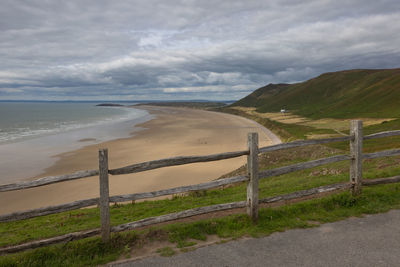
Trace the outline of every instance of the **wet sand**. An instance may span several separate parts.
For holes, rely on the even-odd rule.
[[[167,107],[140,106],[157,117],[138,126],[143,130],[134,132],[132,137],[110,141],[99,144],[86,146],[80,149],[54,156],[58,159],[55,164],[35,178],[53,175],[66,174],[81,170],[98,169],[98,149],[103,148],[108,148],[109,160],[109,168],[112,169],[146,161],[178,156],[205,155],[247,149],[247,132],[259,132],[259,139],[260,147],[279,142],[269,131],[256,123],[247,119],[227,114],[192,109]],[[144,192],[200,183],[210,181],[245,164],[246,157],[206,163],[197,163],[180,166],[169,167],[133,174],[114,176],[110,175],[110,195],[126,194]],[[78,180],[66,182],[24,190],[0,193],[0,214],[60,204],[99,196],[98,177],[90,177]]]

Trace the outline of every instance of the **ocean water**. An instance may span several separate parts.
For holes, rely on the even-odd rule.
[[[60,133],[64,133],[69,131],[103,125],[108,125],[139,118],[148,115],[146,111],[123,107],[106,107],[98,106],[94,103],[68,103],[63,102],[59,103],[51,102],[0,102],[0,144],[16,142],[42,136]]]
[[[23,180],[38,175],[46,168],[52,165],[57,159],[56,155],[77,149],[81,147],[110,140],[129,137],[134,132],[140,129],[136,125],[152,118],[146,111],[138,109],[125,107],[106,107],[96,106],[97,103],[87,102],[0,102],[0,184]]]

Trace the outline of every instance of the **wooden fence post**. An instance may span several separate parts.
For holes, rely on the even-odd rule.
[[[103,242],[109,241],[110,237],[110,224],[109,201],[109,189],[108,166],[108,149],[99,149],[99,174],[100,194],[99,203],[101,223],[101,234]]]
[[[362,182],[362,149],[363,141],[362,120],[352,120],[350,124],[350,136],[355,137],[350,140],[350,154],[351,158],[350,171],[350,181],[352,185],[351,191],[354,196],[361,194]]]
[[[247,185],[247,213],[251,218],[253,222],[257,222],[258,218],[258,187],[258,152],[259,154],[258,145],[258,133],[248,133],[248,142],[249,154],[247,160],[248,167],[247,171],[250,179]]]

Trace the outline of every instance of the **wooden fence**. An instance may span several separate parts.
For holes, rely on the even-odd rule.
[[[34,241],[18,245],[0,248],[0,254],[15,252],[62,242],[80,239],[100,234],[105,243],[109,240],[111,232],[118,232],[177,219],[224,210],[246,207],[248,214],[255,223],[258,218],[258,203],[272,203],[284,200],[292,200],[321,193],[338,190],[349,189],[355,195],[361,194],[361,185],[371,185],[400,182],[400,176],[376,179],[362,180],[362,160],[390,156],[400,155],[400,149],[387,150],[373,153],[363,154],[362,149],[363,140],[400,135],[400,130],[384,132],[363,136],[362,129],[362,121],[356,121],[350,122],[350,135],[335,138],[304,140],[258,148],[258,133],[248,133],[248,150],[201,156],[176,157],[146,162],[115,169],[108,169],[108,149],[99,149],[99,169],[76,172],[71,174],[47,177],[36,180],[3,185],[0,185],[0,192],[24,189],[99,175],[100,189],[100,197],[77,201],[70,203],[8,214],[0,216],[0,222],[14,221],[73,210],[96,205],[100,207],[101,228],[73,233],[42,240]],[[109,174],[117,175],[140,172],[170,166],[174,166],[193,163],[214,161],[238,157],[247,155],[247,175],[231,177],[205,183],[143,193],[138,193],[125,195],[109,196]],[[247,182],[247,196],[245,201],[235,202],[195,208],[169,214],[148,218],[111,227],[110,222],[109,203],[131,201],[193,191],[209,189],[240,182]],[[334,184],[263,199],[258,199],[258,181],[267,177],[276,176],[345,160],[350,160],[350,181],[346,183]],[[350,155],[339,155],[268,170],[258,171],[258,154],[282,149],[335,142],[350,141]]]

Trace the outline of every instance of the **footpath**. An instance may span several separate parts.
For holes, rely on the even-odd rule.
[[[362,218],[352,218],[333,223],[324,224],[318,227],[307,229],[297,229],[273,234],[263,238],[251,238],[203,247],[187,253],[180,253],[171,257],[164,257],[158,256],[135,261],[111,264],[110,266],[126,267],[131,266],[234,266],[345,266],[400,266],[400,210],[393,210],[387,213],[366,216]]]

